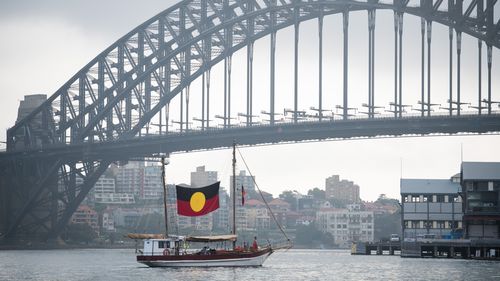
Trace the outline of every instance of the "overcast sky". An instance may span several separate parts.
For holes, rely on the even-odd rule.
[[[52,94],[76,72],[99,53],[137,25],[172,5],[177,1],[145,0],[141,1],[123,0],[100,0],[74,1],[52,0],[2,0],[0,4],[0,91],[1,98],[0,139],[5,141],[5,130],[14,124],[20,100],[27,94]],[[337,174],[360,185],[362,199],[374,201],[381,192],[393,197],[399,197],[399,180],[401,175],[408,178],[448,178],[459,171],[462,146],[464,161],[500,161],[499,136],[449,136],[444,137],[395,138],[337,141],[263,146],[241,149],[261,188],[276,195],[286,189],[297,190],[304,193],[312,187],[324,188],[325,178]],[[350,103],[357,107],[366,100],[367,93],[367,22],[366,11],[351,14],[349,75]],[[324,65],[324,83],[325,107],[332,108],[341,103],[342,83],[342,56],[341,17],[337,15],[325,18]],[[393,95],[393,42],[392,11],[377,13],[376,48],[376,78],[375,87],[377,104],[387,106]],[[317,21],[301,23],[299,99],[301,110],[317,104]],[[230,172],[230,150],[176,154],[171,156],[166,178],[169,183],[189,182],[190,172],[200,165],[206,165],[208,170],[217,170],[223,185],[227,186]],[[404,103],[416,104],[420,94],[420,19],[405,15],[404,51]],[[277,66],[277,111],[293,106],[293,29],[287,29],[278,33]],[[445,105],[448,94],[448,28],[434,24],[433,33],[432,91],[434,100]],[[265,38],[256,43],[255,60],[255,112],[267,109],[269,86],[269,40]],[[464,35],[462,79],[462,100],[475,103],[477,85],[477,41]],[[233,88],[236,98],[233,112],[243,112],[245,91],[245,50],[234,55]],[[216,66],[213,75],[213,113],[220,114],[222,91],[221,66]],[[493,94],[494,100],[500,100],[499,67],[500,52],[494,49]],[[194,106],[199,95],[199,82],[195,82],[192,91]],[[484,77],[486,77],[486,54],[483,54]],[[483,80],[483,93],[486,94],[486,80]],[[194,117],[199,106],[192,109]]]

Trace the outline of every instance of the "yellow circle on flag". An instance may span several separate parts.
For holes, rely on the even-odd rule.
[[[201,192],[197,192],[193,194],[190,200],[190,205],[191,209],[195,212],[198,212],[202,210],[205,204],[206,200],[206,199],[205,195]]]

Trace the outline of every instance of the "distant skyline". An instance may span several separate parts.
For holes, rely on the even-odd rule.
[[[2,98],[0,124],[0,140],[5,141],[5,131],[15,123],[19,101],[28,94],[46,94],[50,96],[75,73],[103,50],[136,26],[177,2],[176,1],[146,0],[71,1],[55,0],[7,0],[0,3],[0,37],[5,38],[0,46],[0,94]],[[459,172],[462,146],[464,161],[487,161],[500,162],[499,135],[469,136],[446,136],[364,139],[247,147],[240,148],[260,187],[276,196],[284,190],[299,190],[302,194],[315,187],[324,188],[324,180],[335,173],[360,185],[362,200],[375,200],[381,192],[392,198],[399,198],[399,180],[401,176],[408,178],[448,178]],[[367,20],[366,12],[351,13],[349,58],[350,66],[349,87],[351,104],[359,106],[367,96]],[[325,18],[324,67],[325,72],[324,83],[325,107],[331,108],[340,103],[342,88],[342,59],[340,15]],[[212,151],[172,154],[167,169],[167,183],[189,183],[190,172],[204,164],[208,170],[218,171],[224,187],[228,187],[231,154],[229,149]],[[377,12],[376,49],[376,103],[387,106],[393,94],[392,11]],[[301,109],[316,104],[317,80],[317,22],[313,20],[300,24],[300,77],[299,86]],[[420,20],[411,16],[405,16],[403,60],[405,103],[417,104],[420,92]],[[289,28],[278,32],[277,67],[277,112],[294,103],[289,97],[293,91],[293,30]],[[444,104],[448,94],[448,29],[438,24],[433,24],[433,72],[432,85],[433,99]],[[266,108],[269,89],[268,65],[269,41],[264,38],[256,42],[254,68],[255,110]],[[462,99],[476,103],[475,92],[477,88],[477,40],[464,34],[462,57]],[[243,66],[234,69],[233,91],[235,95],[234,115],[244,109],[245,48],[233,56],[234,65]],[[500,71],[500,51],[494,48],[493,57],[493,100],[500,100]],[[213,111],[220,115],[220,106],[216,104],[222,93],[221,65],[214,67],[213,82],[214,103]],[[195,82],[191,91],[194,99],[199,95],[199,82]],[[483,97],[486,92],[486,70],[483,74]],[[483,44],[483,67],[486,67],[486,48]],[[173,120],[177,113],[173,108]],[[239,161],[239,170],[244,168]],[[192,108],[195,115],[198,108]]]

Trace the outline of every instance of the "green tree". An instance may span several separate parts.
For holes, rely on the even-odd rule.
[[[385,195],[387,194],[380,194],[378,198],[375,202],[376,203],[382,204],[385,205],[395,205],[399,206],[399,201],[397,199],[389,198]]]
[[[397,234],[401,236],[401,214],[399,209],[398,211],[392,214],[385,214],[375,215],[374,222],[374,238],[377,242],[377,240],[384,240],[389,239],[391,234]]]
[[[316,187],[312,189],[311,188],[308,192],[308,195],[312,196],[314,200],[324,200],[326,198],[325,191],[325,190],[320,189]]]
[[[97,238],[97,234],[91,226],[87,224],[69,224],[66,228],[66,230],[62,236],[64,240],[72,242],[79,243],[83,242],[88,244]]]
[[[296,236],[294,242],[297,246],[309,248],[333,248],[334,244],[333,236],[329,233],[324,233],[317,229],[313,223],[308,225],[298,225],[296,231]]]
[[[290,204],[291,211],[292,210],[297,210],[297,199],[294,194],[294,191],[288,190],[284,190],[279,196],[279,198],[285,201]]]

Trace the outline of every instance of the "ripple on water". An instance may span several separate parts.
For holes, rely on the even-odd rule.
[[[432,280],[500,280],[500,263],[485,261],[438,259],[403,259],[397,256],[351,256],[348,251],[340,250],[293,250],[275,253],[268,259],[263,267],[257,268],[149,268],[135,262],[135,255],[133,250],[116,249],[110,250],[100,249],[82,250],[11,251],[0,251],[0,280],[52,280],[56,281],[77,280],[163,280],[224,281],[241,280],[258,281],[283,280]]]

